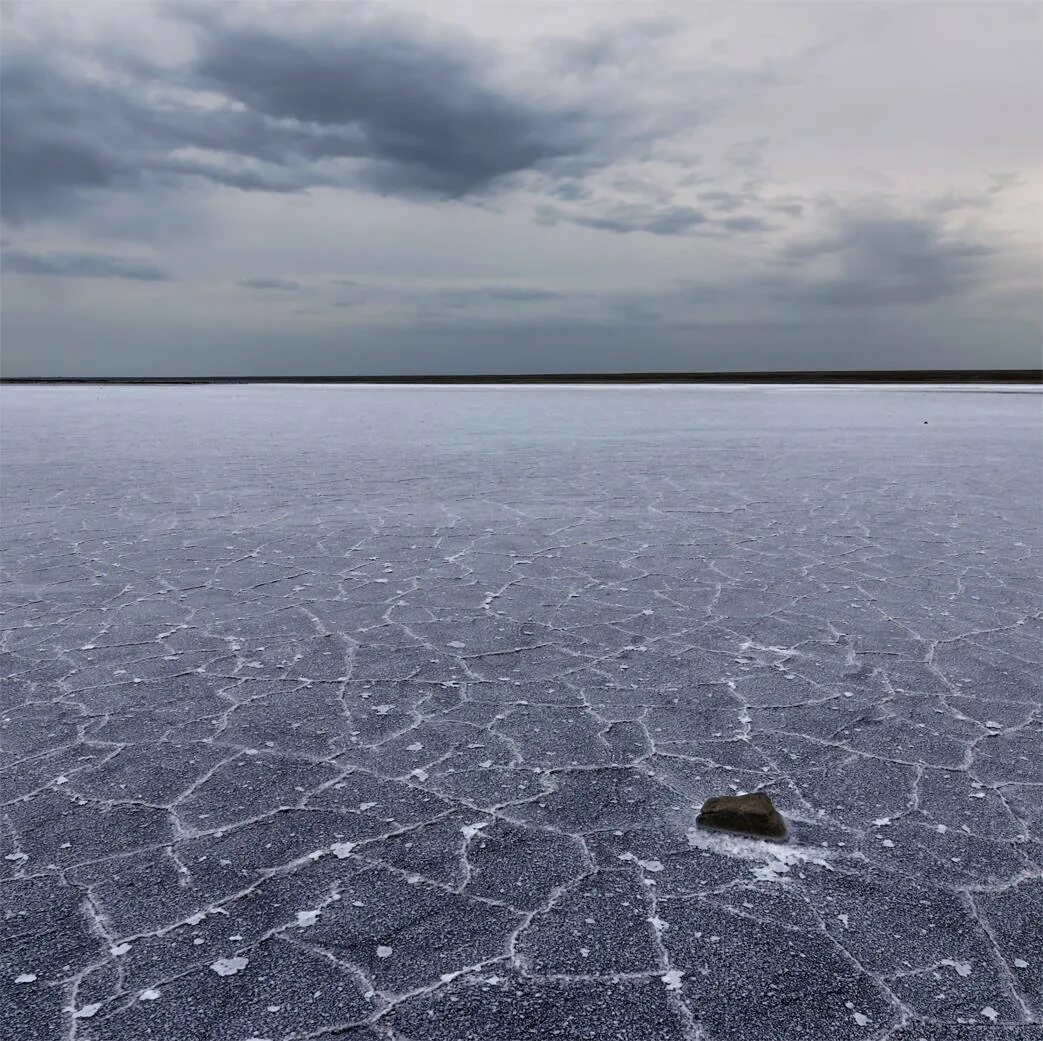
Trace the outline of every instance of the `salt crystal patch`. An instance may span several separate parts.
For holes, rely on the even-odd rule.
[[[138,1001],[153,1001],[159,999],[161,995],[159,991],[154,989],[145,989],[138,996]]]
[[[1019,958],[1015,958],[1013,961],[1014,966],[1018,968],[1028,968],[1028,963],[1026,960]]]
[[[996,721],[992,720],[986,720],[984,725],[989,728],[996,729],[1002,729],[1002,724]]]
[[[971,975],[972,969],[971,963],[955,961],[951,959],[942,959],[941,964],[951,967],[959,976],[965,978]]]
[[[27,984],[35,982],[38,978],[36,974],[30,973],[22,973],[15,977],[14,983],[19,984]]]
[[[448,642],[447,646],[454,648],[464,648],[466,645],[462,641],[453,641]]]
[[[466,839],[470,840],[472,838],[483,828],[487,827],[489,822],[483,821],[464,826],[460,829]]]
[[[889,848],[894,848],[895,844],[892,840],[888,839],[884,839],[882,843],[883,846]]]
[[[102,1007],[100,1002],[98,1003],[88,1004],[73,1012],[73,1019],[88,1019],[94,1016]]]
[[[684,973],[676,969],[672,969],[664,973],[661,977],[668,990],[677,991],[681,991],[681,983]]]
[[[376,950],[376,956],[381,959],[387,959],[392,955],[393,951],[392,946],[379,945]]]
[[[331,845],[330,850],[337,859],[344,859],[348,857],[355,845],[353,842],[339,842]]]
[[[423,749],[423,745],[419,742],[415,742],[407,746],[407,750],[413,752],[417,752]]]
[[[210,965],[211,970],[222,977],[235,975],[246,967],[248,963],[248,959],[241,957],[221,958]]]
[[[110,953],[114,956],[120,957],[131,949],[131,944],[124,942],[110,947]]]
[[[429,775],[425,770],[418,768],[411,771],[411,775],[417,778],[418,780],[423,781],[427,780]]]
[[[855,1011],[852,1015],[856,1025],[864,1027],[869,1023],[868,1017],[864,1014]]]
[[[296,913],[297,926],[303,928],[315,925],[322,910],[316,909],[312,910],[300,911]]]
[[[999,1017],[999,1013],[995,1009],[990,1006],[986,1006],[981,1009],[981,1015],[993,1022],[997,1021]]]

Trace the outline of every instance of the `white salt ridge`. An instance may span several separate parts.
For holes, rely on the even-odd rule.
[[[478,822],[463,826],[460,829],[465,838],[469,840],[479,833],[480,830],[488,826],[489,822],[487,820],[482,822]]]
[[[321,909],[301,911],[296,913],[296,923],[299,928],[305,928],[314,925],[317,921],[321,913]]]
[[[246,967],[248,963],[248,959],[243,957],[232,957],[219,959],[210,965],[211,970],[222,977],[235,975]]]

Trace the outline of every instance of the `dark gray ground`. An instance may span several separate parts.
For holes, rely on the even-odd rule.
[[[6,599],[3,642],[0,1037],[108,1041],[330,1037],[430,1041],[902,1039],[973,1041],[1040,1037],[1043,928],[1040,582],[1040,395],[970,389],[654,388],[7,388],[3,393]],[[794,828],[782,847],[692,829],[704,797],[766,789]]]

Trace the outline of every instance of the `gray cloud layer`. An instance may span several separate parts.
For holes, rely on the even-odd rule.
[[[66,25],[58,7],[11,6],[3,42],[0,201],[6,236],[2,262],[11,286],[3,319],[7,369],[107,372],[129,364],[166,371],[177,329],[193,347],[174,350],[177,362],[199,373],[244,365],[243,372],[524,370],[558,357],[566,368],[763,367],[775,347],[793,369],[804,341],[808,367],[865,367],[892,353],[912,365],[972,359],[971,330],[989,329],[977,364],[1032,364],[1039,352],[1039,257],[1031,233],[1033,167],[1025,130],[1007,111],[1030,73],[1007,73],[1023,23],[946,6],[953,57],[939,50],[925,69],[920,47],[902,59],[904,38],[932,40],[938,27],[921,9],[879,20],[845,5],[764,10],[753,25],[743,12],[670,10],[628,21],[595,5],[567,9],[452,7],[432,19],[391,1],[378,5],[87,5]],[[55,353],[65,326],[85,337],[76,356]],[[968,55],[978,61],[974,94],[961,95]],[[881,348],[883,329],[914,346]],[[1002,62],[981,58],[991,32]],[[293,344],[281,366],[272,360],[278,342]],[[269,344],[254,363],[243,344]],[[964,163],[949,183],[954,154]]]
[[[94,278],[111,278],[147,282],[161,282],[169,280],[170,276],[156,265],[143,261],[104,254],[71,252],[30,253],[25,251],[4,249],[2,257],[3,269],[23,274],[59,277]]]

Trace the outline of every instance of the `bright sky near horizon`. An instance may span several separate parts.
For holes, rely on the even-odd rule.
[[[3,366],[5,376],[291,376],[578,371],[1032,367],[1040,365],[1041,212],[1043,208],[1043,6],[1035,3],[864,2],[723,4],[483,3],[5,3],[2,70]]]

